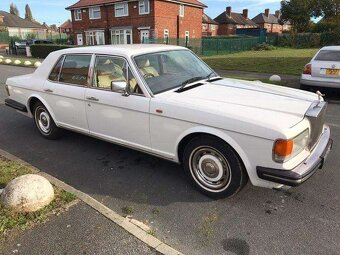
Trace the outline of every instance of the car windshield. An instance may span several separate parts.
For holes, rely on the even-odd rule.
[[[315,59],[315,60],[320,61],[340,61],[340,51],[330,50],[321,50]]]
[[[175,88],[179,88],[183,85],[192,82],[197,81],[216,76],[216,74],[201,60],[188,50],[171,50],[173,51],[168,51],[146,54],[135,57],[135,61],[139,70],[153,94],[161,93]]]

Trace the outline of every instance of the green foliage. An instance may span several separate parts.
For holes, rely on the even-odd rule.
[[[33,18],[33,17],[30,7],[28,4],[26,4],[25,9],[25,19],[31,21],[35,20]]]
[[[309,30],[310,26],[310,19],[313,15],[313,8],[310,0],[282,0],[281,3],[282,21],[291,21],[293,25],[294,30],[297,32],[304,32]]]
[[[255,51],[268,51],[275,50],[276,48],[276,47],[270,44],[264,43],[260,44],[259,44],[252,49]]]
[[[19,11],[17,7],[14,3],[11,3],[10,6],[10,13],[17,16],[21,16],[19,14]]]
[[[50,53],[55,51],[65,49],[73,47],[71,46],[64,45],[50,44],[41,44],[37,45],[33,45],[29,48],[31,48],[32,57],[37,58],[46,58]]]

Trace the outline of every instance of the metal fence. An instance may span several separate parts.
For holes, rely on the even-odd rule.
[[[192,38],[188,39],[182,38],[171,38],[149,39],[144,41],[143,43],[153,43],[162,44],[177,45],[186,47],[190,49],[199,55],[205,56],[223,54],[228,54],[236,52],[251,50],[253,48],[257,45],[266,41],[266,36],[254,37],[249,37],[243,36],[241,37],[207,37],[196,39]]]

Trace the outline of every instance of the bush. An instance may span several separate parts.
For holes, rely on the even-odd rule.
[[[31,51],[32,57],[37,58],[46,58],[50,53],[55,51],[65,49],[70,48],[73,46],[66,45],[48,44],[40,44],[38,45],[33,45],[29,48],[31,48]]]
[[[259,44],[252,49],[252,50],[257,51],[268,51],[275,50],[276,48],[275,46],[265,43],[261,43],[263,44]]]
[[[278,46],[282,47],[301,48],[312,48],[319,47],[321,44],[321,34],[315,33],[301,33],[297,34],[283,34],[279,36],[277,41]]]

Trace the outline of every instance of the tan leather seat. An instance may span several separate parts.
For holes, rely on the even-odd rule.
[[[111,82],[114,81],[125,81],[122,68],[118,65],[107,61],[103,63],[98,63],[97,67],[96,67],[97,87],[101,88],[110,89],[111,87]]]
[[[143,76],[147,76],[149,73],[149,75],[154,77],[159,76],[159,74],[156,69],[152,66],[151,65],[149,60],[147,59],[142,58],[137,61],[137,64],[141,71],[143,75]]]

